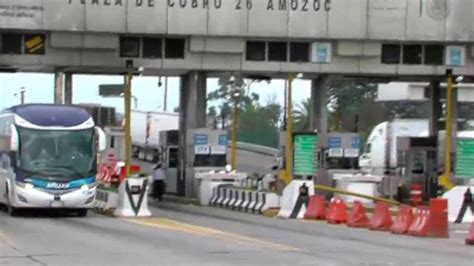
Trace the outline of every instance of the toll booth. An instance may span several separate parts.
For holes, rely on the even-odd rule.
[[[328,168],[349,169],[353,169],[358,168],[358,158],[360,154],[361,144],[360,137],[358,133],[343,132],[330,132],[328,135],[327,152],[325,152]]]
[[[195,173],[214,171],[224,171],[225,167],[228,163],[228,158],[227,154],[228,146],[228,132],[225,130],[214,130],[206,128],[201,128],[199,129],[190,130],[187,136],[187,148],[186,152],[188,164],[186,168],[186,194],[198,195],[199,187],[199,182],[195,180]]]
[[[160,160],[164,165],[166,173],[166,193],[174,194],[178,194],[178,187],[184,187],[184,181],[179,179],[178,180],[179,150],[179,130],[160,131],[160,139],[159,137],[161,151]]]
[[[106,150],[104,150],[103,155],[106,155],[113,154],[118,161],[125,161],[125,135],[124,131],[122,127],[106,127],[105,126],[104,131],[106,135]]]
[[[175,130],[165,131],[160,132],[160,159],[164,164],[166,171],[166,193],[184,196],[186,187],[192,188],[195,196],[198,189],[198,182],[194,182],[194,178],[195,174],[201,172],[218,171],[225,170],[225,166],[228,164],[227,151],[228,142],[227,131],[223,130],[213,130],[204,128],[189,131],[186,143],[187,143],[186,155],[187,163],[184,170],[180,169],[179,146],[179,131]]]
[[[397,172],[398,176],[401,178],[400,182],[404,188],[409,189],[412,184],[422,184],[423,188],[423,197],[425,200],[437,197],[438,189],[437,149],[437,137],[398,137],[397,146],[398,165],[399,169]]]

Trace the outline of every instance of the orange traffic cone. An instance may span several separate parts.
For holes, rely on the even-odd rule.
[[[387,231],[389,230],[393,223],[391,215],[390,216],[389,205],[381,202],[377,202],[375,206],[375,209],[372,217],[370,221],[369,222],[369,230]]]
[[[310,199],[310,201],[307,210],[305,214],[304,219],[324,219],[325,217],[326,204],[324,196],[317,195],[313,195]]]
[[[474,221],[471,225],[468,235],[468,236],[465,240],[466,245],[474,245]]]
[[[405,234],[408,230],[411,224],[413,223],[414,219],[413,212],[413,208],[409,206],[402,205],[399,210],[399,213],[390,229],[393,234]]]
[[[326,216],[328,223],[335,224],[346,223],[348,218],[347,207],[343,200],[339,198],[333,198],[331,201],[329,211],[328,209],[328,213]]]
[[[365,208],[362,203],[362,202],[356,200],[353,207],[347,223],[349,227],[366,228],[368,225],[369,220],[366,214]]]

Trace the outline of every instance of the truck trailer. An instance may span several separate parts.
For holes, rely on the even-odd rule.
[[[156,162],[159,160],[160,150],[160,131],[179,130],[179,114],[176,113],[147,111],[132,110],[131,115],[131,125],[132,147],[132,155],[138,159],[150,162]]]

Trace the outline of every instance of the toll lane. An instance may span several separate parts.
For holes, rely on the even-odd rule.
[[[169,264],[202,265],[216,264],[223,265],[254,265],[268,264],[297,265],[470,265],[474,259],[474,250],[464,245],[460,235],[455,236],[448,240],[442,240],[395,236],[385,233],[348,229],[343,226],[334,226],[319,222],[309,222],[290,220],[275,219],[211,208],[169,203],[161,203],[151,209],[155,217],[137,219],[113,218],[92,214],[86,218],[64,217],[24,217],[12,218],[0,213],[0,265],[68,265],[75,264],[114,265],[148,265]]]

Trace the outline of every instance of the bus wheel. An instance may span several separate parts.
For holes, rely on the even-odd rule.
[[[77,210],[77,213],[78,217],[86,217],[88,212],[88,210],[86,209],[81,209]]]
[[[13,217],[18,215],[18,209],[12,206],[11,207],[9,196],[9,194],[8,187],[6,192],[7,194],[7,202],[5,206],[6,210],[9,215]]]

